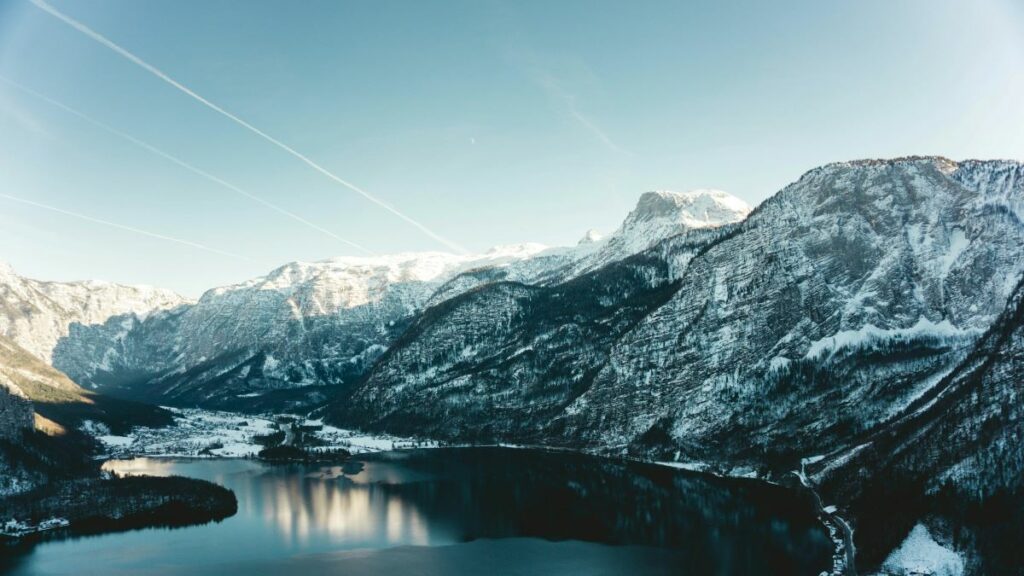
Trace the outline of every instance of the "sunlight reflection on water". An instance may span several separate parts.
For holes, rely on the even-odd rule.
[[[182,475],[206,479],[230,487],[239,501],[239,516],[254,519],[258,517],[268,526],[272,526],[281,541],[297,548],[310,547],[312,535],[326,535],[331,542],[373,542],[379,545],[419,545],[459,541],[453,536],[433,527],[428,538],[427,522],[414,502],[407,502],[401,496],[381,490],[382,486],[424,481],[433,476],[412,471],[401,471],[392,466],[371,463],[346,475],[341,466],[320,467],[301,475],[294,466],[268,466],[251,460],[220,460],[213,466],[209,460],[179,460],[141,458],[130,460],[107,461],[102,468],[120,475]]]

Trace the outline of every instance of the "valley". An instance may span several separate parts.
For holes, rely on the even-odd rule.
[[[416,448],[513,445],[561,449],[570,461],[582,453],[613,463],[650,461],[802,492],[801,483],[820,495],[834,572],[902,571],[924,549],[949,573],[996,574],[1019,566],[1013,511],[1024,510],[1020,417],[1022,274],[1024,270],[1024,164],[1008,161],[953,161],[932,156],[834,163],[813,169],[754,208],[720,191],[645,192],[617,230],[606,236],[588,232],[576,246],[551,248],[526,243],[474,255],[419,253],[289,263],[248,282],[210,289],[194,302],[159,291],[92,283],[63,286],[20,278],[9,268],[0,279],[0,341],[7,349],[0,371],[11,408],[0,406],[7,442],[25,433],[39,443],[38,458],[6,456],[5,492],[11,499],[82,474],[99,474],[96,458],[152,458],[252,459],[268,448],[283,446],[362,459],[373,453],[420,454]],[[93,316],[72,311],[80,301],[105,303]]]

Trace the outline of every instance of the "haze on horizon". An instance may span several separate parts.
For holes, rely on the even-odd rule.
[[[963,158],[1024,158],[1024,6],[1011,0],[826,3],[678,2],[451,2],[157,2],[52,0],[51,5],[237,118],[239,124],[28,0],[0,0],[0,76],[36,93],[0,81],[0,197],[0,257],[25,276],[58,280],[91,278],[163,286],[194,297],[207,288],[256,276],[284,262],[363,253],[462,249],[478,252],[494,245],[532,241],[553,245],[573,244],[589,227],[611,232],[646,189],[721,188],[755,205],[812,167],[838,160],[923,154]],[[44,207],[90,216],[88,221]]]

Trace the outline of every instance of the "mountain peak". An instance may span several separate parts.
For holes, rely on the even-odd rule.
[[[624,230],[640,223],[656,219],[666,219],[688,228],[705,228],[743,221],[752,209],[746,202],[724,191],[712,189],[700,189],[687,192],[676,192],[663,190],[647,192],[641,195],[636,206],[624,222]]]
[[[604,235],[596,229],[589,229],[582,238],[578,241],[577,245],[587,245],[594,244],[598,242],[604,238]]]
[[[6,261],[0,260],[0,278],[15,277],[17,276],[16,272],[12,266]]]

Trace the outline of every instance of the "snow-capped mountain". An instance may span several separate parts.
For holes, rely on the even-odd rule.
[[[8,264],[0,262],[0,336],[6,336],[45,362],[50,363],[52,352],[58,341],[69,333],[69,327],[74,323],[89,325],[105,323],[110,317],[128,314],[143,316],[153,311],[170,309],[189,302],[172,291],[148,286],[130,286],[98,281],[68,282],[52,282],[33,280],[19,276]]]
[[[605,237],[595,230],[589,230],[575,246],[551,248],[532,257],[506,266],[479,268],[456,276],[433,295],[431,303],[441,302],[482,284],[498,281],[512,281],[535,285],[555,285],[648,249],[668,238],[688,231],[723,227],[743,221],[753,209],[743,200],[719,190],[697,190],[689,192],[654,191],[642,194],[637,204],[618,229]]]
[[[721,190],[697,190],[688,192],[655,191],[642,194],[637,205],[617,231],[608,237],[602,251],[608,261],[619,259],[646,249],[663,240],[687,230],[713,228],[742,221],[748,216],[752,209],[746,202]]]
[[[769,200],[740,225],[679,235],[639,255],[562,284],[546,287],[493,284],[453,299],[421,316],[374,368],[343,413],[364,423],[436,422],[445,436],[478,429],[473,410],[455,409],[470,397],[518,415],[491,425],[496,436],[603,447],[625,447],[696,460],[758,463],[760,449],[794,443],[803,437],[799,426],[780,426],[778,409],[792,410],[795,421],[822,427],[816,439],[831,446],[853,428],[871,427],[905,408],[958,363],[999,314],[1024,267],[1024,227],[1013,208],[1023,195],[1019,180],[999,176],[1002,164],[963,163],[929,158],[833,164],[812,171]],[[853,398],[861,399],[856,424],[837,422]],[[864,354],[895,354],[909,354],[909,361],[864,362]],[[644,307],[630,324],[617,325],[628,305]],[[840,379],[853,385],[805,390],[823,379]],[[551,411],[535,417],[537,386]],[[774,389],[787,401],[761,406]],[[430,415],[434,410],[455,416],[435,421]],[[837,395],[829,404],[813,391]],[[593,355],[573,353],[595,347]]]
[[[153,401],[246,409],[316,405],[335,392],[331,387],[356,381],[421,310],[481,284],[506,279],[535,284],[560,282],[634,253],[684,230],[710,228],[741,220],[750,210],[742,201],[716,190],[690,193],[657,192],[645,194],[618,231],[602,239],[591,233],[575,247],[548,249],[539,243],[499,247],[478,255],[457,255],[433,252],[289,263],[257,279],[208,291],[195,304],[145,318],[116,317],[101,325],[75,326],[70,336],[58,344],[53,363],[79,383]]]
[[[343,383],[358,375],[399,331],[403,320],[416,313],[443,280],[466,269],[486,265],[498,266],[529,257],[545,249],[541,244],[527,244],[495,248],[485,254],[468,256],[431,252],[369,257],[345,257],[316,262],[295,262],[279,267],[264,276],[234,285],[211,289],[193,304],[143,318],[131,316],[114,317],[102,324],[74,327],[69,337],[60,342],[54,355],[54,364],[82,384],[93,387],[116,387],[125,395],[169,402],[196,403],[217,406],[259,406],[323,401],[323,386]]]
[[[345,257],[316,262],[294,262],[278,268],[265,276],[235,285],[212,289],[203,295],[197,303],[181,314],[179,324],[179,340],[175,346],[175,357],[184,356],[186,362],[212,358],[241,348],[264,351],[276,358],[311,332],[325,328],[346,332],[345,338],[360,337],[376,343],[375,333],[387,332],[390,325],[417,312],[442,281],[464,270],[481,266],[500,266],[530,257],[546,248],[541,244],[525,244],[495,248],[482,255],[456,255],[436,252],[410,253],[372,257]],[[303,368],[288,373],[288,367],[278,365],[276,373],[270,366],[263,366],[283,380],[314,381],[318,375]],[[352,352],[331,350],[327,359],[347,362],[365,350],[361,348]],[[306,359],[315,362],[325,358],[313,355]]]
[[[265,276],[235,285],[212,289],[198,303],[223,302],[229,297],[250,298],[253,293],[271,293],[288,300],[295,306],[294,313],[298,316],[324,315],[378,301],[386,290],[395,285],[418,285],[425,291],[437,283],[467,269],[485,266],[502,266],[529,258],[545,250],[546,246],[537,243],[495,247],[482,255],[457,255],[439,252],[406,253],[367,257],[340,257],[318,262],[292,262],[276,269]]]

